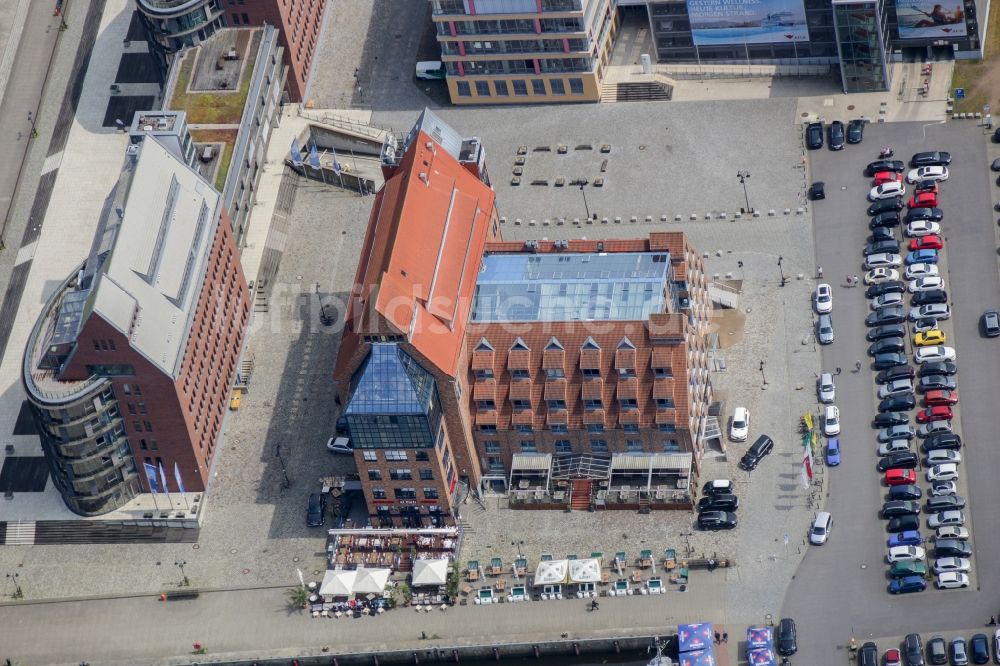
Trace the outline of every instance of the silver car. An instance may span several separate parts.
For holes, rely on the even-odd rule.
[[[834,402],[835,398],[835,385],[832,373],[822,373],[817,381],[817,388],[818,398],[821,403],[828,404]]]
[[[819,316],[817,324],[817,339],[821,345],[831,344],[834,340],[834,333],[831,314],[823,314]]]

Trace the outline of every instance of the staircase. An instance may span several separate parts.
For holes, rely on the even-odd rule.
[[[607,102],[666,101],[670,101],[672,91],[664,84],[657,82],[621,82],[617,83],[602,83],[601,102]]]
[[[198,541],[199,529],[176,526],[144,525],[103,521],[72,520],[74,521],[25,521],[0,523],[0,532],[4,533],[3,545],[36,545],[112,543],[193,543]]]
[[[34,545],[36,534],[36,523],[33,521],[18,521],[16,522],[8,522],[6,525],[4,545]]]
[[[649,514],[651,511],[649,492],[641,491],[639,497],[639,514]]]
[[[705,430],[702,438],[706,439],[721,438],[722,434],[718,418],[717,416],[707,416],[705,424]]]
[[[578,479],[572,481],[571,502],[570,506],[572,510],[581,511],[586,511],[590,508],[592,481],[585,479]]]
[[[739,292],[731,286],[718,282],[713,281],[708,284],[708,293],[712,302],[724,308],[735,309],[738,307],[739,297]]]

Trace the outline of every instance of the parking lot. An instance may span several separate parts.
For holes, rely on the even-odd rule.
[[[1000,368],[995,341],[979,337],[978,320],[983,310],[996,307],[999,292],[987,141],[980,127],[960,124],[896,124],[867,127],[864,143],[835,152],[824,149],[810,152],[811,180],[825,181],[827,198],[813,206],[818,264],[833,287],[836,341],[822,352],[824,369],[844,368],[837,381],[837,403],[841,412],[843,464],[830,472],[831,497],[827,507],[839,521],[828,545],[810,551],[787,595],[784,612],[798,617],[804,656],[814,656],[818,663],[835,648],[844,648],[851,635],[923,633],[978,624],[996,612],[997,598],[980,590],[996,590],[996,520],[991,509],[1000,496],[991,474],[993,437],[990,417]],[[946,281],[953,316],[942,327],[957,352],[960,431],[963,441],[959,492],[969,503],[965,510],[973,546],[973,587],[967,591],[938,591],[931,587],[923,593],[901,597],[887,595],[885,522],[877,516],[886,491],[876,470],[876,431],[871,428],[877,404],[862,320],[870,311],[864,287],[844,288],[845,275],[863,275],[861,251],[868,237],[866,195],[872,184],[861,172],[885,144],[894,147],[896,159],[907,161],[915,151],[944,150],[953,153],[950,179],[941,186],[942,232],[946,243],[940,272]],[[860,373],[850,372],[858,359],[866,365]],[[917,469],[926,496],[925,469]],[[931,531],[922,525],[921,531],[926,539]]]

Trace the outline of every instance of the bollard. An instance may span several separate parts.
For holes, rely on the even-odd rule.
[[[693,213],[692,213],[690,217],[691,220],[697,220],[698,218],[697,214]]]
[[[660,218],[661,223],[662,222],[666,222],[667,220],[667,216],[666,214],[662,214]]]
[[[773,209],[769,209],[768,214],[770,216],[775,216],[776,214],[775,210]]]
[[[676,222],[680,222],[682,220],[682,216],[679,214],[675,214],[675,216],[674,218]]]
[[[622,218],[620,216],[616,216],[614,219],[614,221],[616,224],[620,224],[622,222]]]

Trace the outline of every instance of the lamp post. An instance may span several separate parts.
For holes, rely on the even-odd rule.
[[[582,195],[584,204],[585,205],[586,219],[590,220],[591,214],[590,216],[589,206],[587,201],[585,191],[585,187],[588,181],[584,181],[580,183],[579,189]]]
[[[39,135],[36,129],[35,119],[32,112],[28,110],[27,115],[27,119],[30,125],[31,129],[30,134],[30,138],[35,138]]]
[[[516,541],[511,541],[511,545],[517,547],[518,557],[523,558],[521,547],[524,543],[523,539]]]
[[[744,263],[742,260],[738,260],[738,268],[740,269],[741,273],[741,279],[745,281]]]
[[[11,580],[14,586],[15,590],[13,598],[18,599],[23,598],[23,591],[18,582],[19,574],[15,572],[16,573],[7,573],[6,577]]]
[[[289,488],[291,484],[287,472],[286,466],[283,458],[281,454],[281,446],[279,442],[276,446],[276,456],[279,462],[283,474],[284,480],[282,487],[285,489]]]
[[[186,587],[190,585],[189,579],[186,575],[184,567],[187,563],[183,560],[176,560],[175,564],[180,570],[183,577],[183,581],[182,585]]]
[[[760,364],[759,369],[762,376],[763,384],[766,385],[768,384],[765,373],[765,362],[764,360],[760,360]]]
[[[684,532],[681,536],[685,537],[686,549],[686,553],[689,558],[692,554],[692,550],[690,544],[690,540],[691,532]]]
[[[737,177],[743,188],[744,193],[745,197],[746,207],[747,212],[752,212],[749,202],[746,182],[751,176],[750,172],[746,170],[741,170],[737,172]]]
[[[779,269],[780,281],[781,279],[780,285],[781,287],[785,286],[785,277],[783,273],[782,263],[783,261],[783,257],[779,255],[777,262]]]

